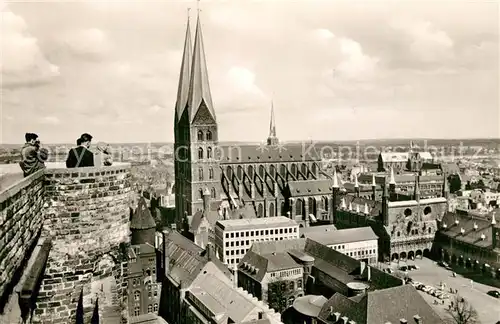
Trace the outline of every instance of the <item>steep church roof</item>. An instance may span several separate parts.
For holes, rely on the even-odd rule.
[[[176,105],[176,122],[179,121],[188,103],[189,88],[190,84],[192,56],[191,34],[190,29],[190,23],[188,18],[186,33],[185,38],[184,50],[182,60],[179,79],[178,91]]]
[[[154,219],[151,214],[147,206],[145,198],[141,197],[138,204],[138,207],[133,214],[130,224],[130,229],[139,229],[137,230],[155,228],[156,224]]]
[[[202,107],[206,108],[215,122],[216,117],[213,105],[209,83],[208,74],[203,41],[200,18],[198,14],[194,44],[192,63],[191,68],[191,74],[188,100],[190,121],[192,122]]]

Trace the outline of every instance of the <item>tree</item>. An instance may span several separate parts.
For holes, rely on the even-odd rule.
[[[453,306],[446,310],[451,316],[450,324],[475,324],[479,323],[477,311],[463,298],[457,295],[452,301]]]
[[[274,309],[277,312],[281,313],[285,311],[288,307],[288,302],[289,298],[295,295],[295,289],[290,288],[293,281],[283,280],[276,280],[268,284],[267,301],[269,307]]]

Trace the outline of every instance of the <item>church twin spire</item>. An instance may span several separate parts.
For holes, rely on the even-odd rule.
[[[198,12],[194,43],[194,48],[191,47],[191,41],[190,22],[188,18],[182,62],[179,80],[178,92],[176,106],[176,122],[178,122],[187,108],[189,119],[189,123],[193,121],[196,115],[202,106],[205,106],[215,122],[216,117],[213,105],[209,83],[208,74],[204,48],[203,38],[199,13]]]
[[[278,145],[279,143],[279,141],[276,135],[276,127],[274,109],[274,105],[272,100],[271,103],[271,110],[269,132],[269,136],[267,140],[267,144],[270,145]]]

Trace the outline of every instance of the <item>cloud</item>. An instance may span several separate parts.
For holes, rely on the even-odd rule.
[[[335,37],[335,36],[330,30],[322,28],[318,28],[320,29],[315,29],[312,33],[314,38],[315,38],[321,41],[329,40]]]
[[[62,36],[62,40],[66,45],[70,52],[76,55],[89,59],[98,59],[103,57],[111,48],[111,44],[106,35],[102,30],[95,28],[88,29],[84,29],[67,32]]]
[[[148,110],[151,114],[155,114],[163,110],[164,109],[160,106],[158,105],[155,105],[151,106]]]
[[[29,34],[27,25],[25,21],[22,17],[12,12],[5,6],[1,12],[2,29],[1,38],[2,62],[0,62],[0,73],[2,73],[3,81],[2,87],[11,88],[42,85],[51,81],[55,77],[60,75],[59,67],[49,62],[40,49],[37,39]]]
[[[390,23],[393,28],[402,32],[408,36],[410,43],[410,50],[415,58],[423,62],[430,63],[441,62],[453,58],[454,54],[454,42],[446,32],[437,28],[434,24],[428,21],[397,20]]]
[[[360,44],[352,39],[345,38],[341,38],[339,42],[340,50],[343,55],[343,59],[337,66],[335,70],[345,77],[353,79],[366,78],[373,75],[377,66],[379,59],[365,54]]]
[[[59,118],[54,116],[46,116],[41,119],[41,123],[45,124],[54,125],[58,125],[60,122]]]

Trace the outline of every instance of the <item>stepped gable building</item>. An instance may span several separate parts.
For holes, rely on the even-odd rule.
[[[430,253],[434,237],[437,230],[437,220],[441,220],[448,207],[447,199],[448,195],[447,185],[444,186],[442,197],[434,198],[421,198],[418,173],[414,178],[414,194],[402,193],[397,190],[398,184],[392,168],[388,181],[383,183],[383,192],[381,201],[360,197],[359,193],[354,194],[342,194],[337,183],[333,184],[332,195],[335,202],[334,221],[337,228],[363,227],[370,226],[378,237],[379,259],[383,260],[412,258]],[[375,175],[372,175],[372,187],[377,184]]]
[[[132,216],[130,224],[131,234],[131,245],[128,252],[128,288],[129,316],[133,317],[151,313],[158,313],[161,284],[157,279],[157,263],[155,245],[155,232],[156,224],[147,205],[145,198],[141,197],[139,201],[138,206]]]
[[[221,146],[218,141],[219,137],[216,112],[211,95],[200,20],[198,16],[194,42],[192,47],[189,20],[187,27],[175,111],[174,135],[175,139],[175,189],[176,221],[179,229],[183,223],[190,225],[188,219],[193,220],[197,212],[205,210],[203,206],[203,197],[206,190],[211,194],[211,210],[217,210],[222,201],[228,201],[230,209],[237,209],[243,206],[251,206],[258,217],[272,217],[278,215],[286,215],[289,210],[283,193],[289,181],[312,180],[319,178],[318,170],[320,158],[313,146],[304,148],[301,144],[281,144],[277,137],[273,106],[271,111],[270,134],[266,145],[253,145]],[[220,214],[215,216],[219,219],[223,218]]]
[[[492,274],[498,278],[500,277],[500,225],[496,222],[500,217],[493,212],[488,215],[478,215],[472,212],[462,211],[458,210],[455,212],[447,212],[443,218],[439,223],[439,229],[436,235],[434,249],[435,253],[444,261]]]

